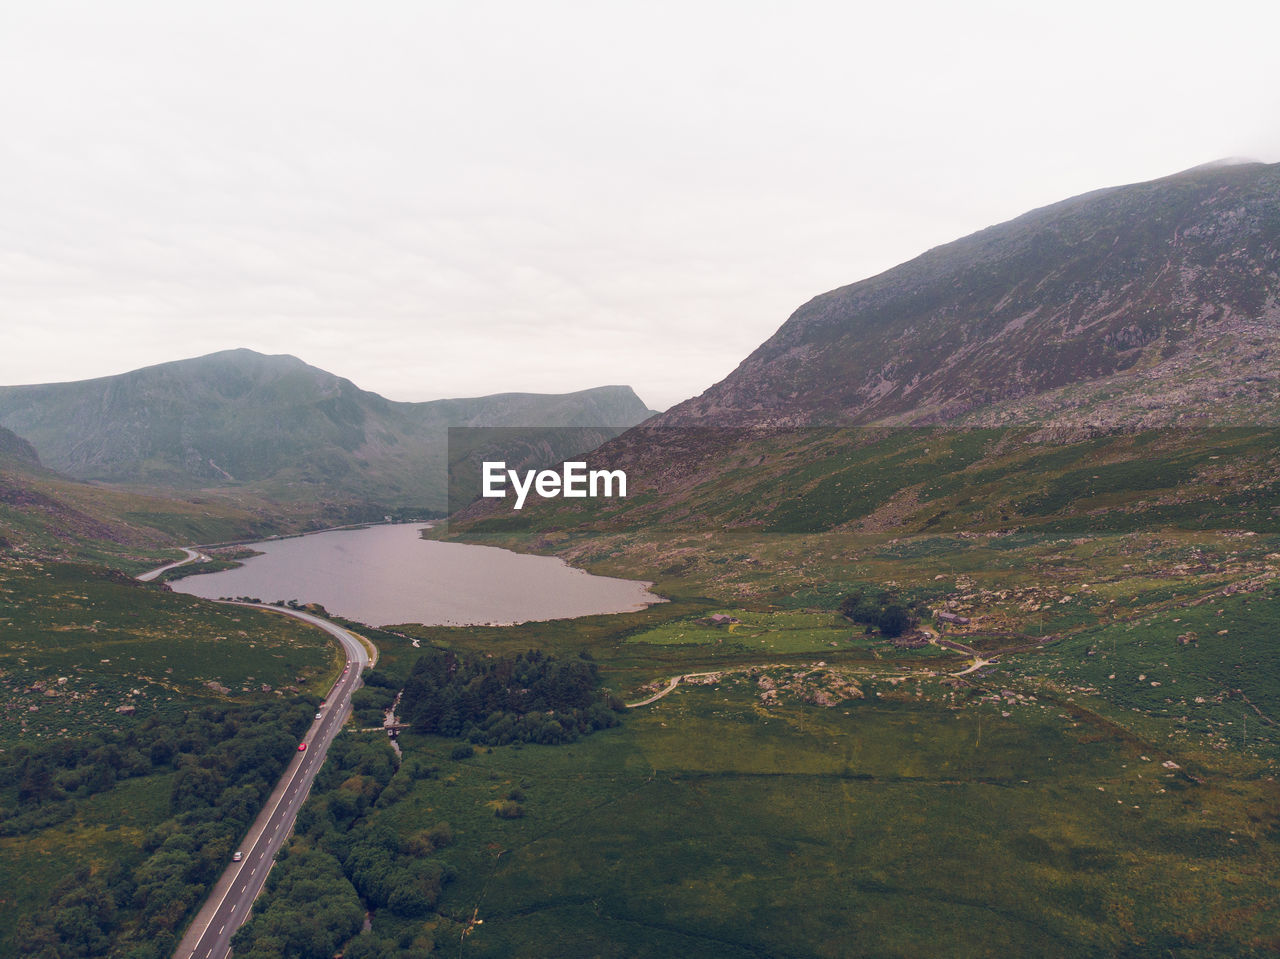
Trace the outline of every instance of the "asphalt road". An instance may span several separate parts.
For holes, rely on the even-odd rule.
[[[313,722],[305,737],[306,750],[297,753],[241,845],[243,860],[230,863],[174,953],[176,959],[226,959],[232,935],[249,917],[251,906],[262,888],[277,851],[289,835],[311,785],[324,761],[329,745],[349,715],[351,694],[361,685],[360,672],[368,663],[368,654],[362,643],[341,627],[305,612],[257,604],[243,603],[296,617],[328,631],[346,650],[349,667],[334,686],[320,711],[322,718]]]
[[[350,713],[351,694],[361,685],[361,671],[370,663],[367,649],[355,636],[333,623],[303,611],[253,603],[233,603],[289,615],[319,627],[335,638],[346,652],[348,666],[331,691],[320,713],[322,718],[315,720],[303,739],[307,749],[297,752],[240,846],[242,861],[231,861],[174,952],[175,959],[225,959],[229,954],[231,937],[248,918],[252,904],[262,888],[278,850],[289,835],[315,777],[323,763],[329,746]],[[177,565],[195,560],[200,554],[188,549],[188,558]],[[154,570],[138,579],[153,579],[162,570]]]
[[[168,564],[139,575],[137,579],[143,582],[149,582],[154,580],[161,574],[170,569],[185,565],[198,560],[206,561],[204,554],[189,548],[182,548],[187,555],[183,560]]]

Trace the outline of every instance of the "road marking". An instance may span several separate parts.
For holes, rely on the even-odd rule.
[[[350,633],[335,624],[307,614],[275,609],[265,604],[236,602],[229,605],[251,606],[274,612],[281,612],[319,627],[337,641],[349,656],[348,665],[358,665],[358,670],[355,674],[343,675],[330,693],[339,692],[340,713],[345,712],[349,709],[351,692],[360,680],[360,672],[369,662],[361,662],[366,652],[363,644],[355,640]],[[310,767],[315,764],[313,760],[314,753],[305,755],[304,761],[295,769],[286,789],[296,792],[299,774],[303,774],[310,778],[313,773]],[[258,848],[258,843],[264,836],[260,832],[258,840],[254,842],[251,857],[256,853],[259,862],[265,860],[265,849]],[[206,935],[212,921],[212,916],[189,955],[194,958],[200,940]],[[233,882],[212,912],[215,917],[222,907],[233,886]],[[200,555],[184,547],[183,551],[188,554],[187,563]],[[269,817],[274,816],[284,799],[283,793]],[[295,799],[289,806],[296,816],[297,800]],[[212,959],[213,951],[212,946],[206,954],[207,959]],[[158,569],[150,573],[151,578],[157,575],[163,570]],[[239,906],[235,905],[232,911],[233,918],[239,910]],[[330,744],[328,736],[321,744],[325,747]],[[256,875],[259,868],[255,867],[251,873],[251,877]],[[278,821],[273,833],[278,832],[280,823]],[[329,716],[330,725],[336,721],[334,717]],[[223,957],[229,955],[229,951],[224,950]],[[274,835],[268,844],[276,841]],[[170,566],[182,565],[182,563],[175,563]],[[246,887],[242,886],[242,892],[246,891]],[[145,575],[139,579],[146,580]],[[242,874],[242,869],[236,874]]]

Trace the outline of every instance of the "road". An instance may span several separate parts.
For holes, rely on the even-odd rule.
[[[143,582],[149,582],[154,580],[163,573],[171,569],[185,565],[198,560],[202,562],[208,561],[208,557],[194,549],[183,548],[183,552],[187,554],[183,560],[168,564],[139,575],[137,579]]]
[[[982,657],[975,655],[973,664],[961,671],[949,674],[954,677],[961,677],[975,672],[987,666],[997,663],[999,661],[995,658],[989,659],[983,659]]]
[[[349,716],[351,695],[361,684],[361,671],[370,663],[367,648],[356,636],[338,625],[304,611],[261,604],[235,602],[230,605],[251,606],[296,618],[323,629],[338,641],[346,653],[348,666],[329,694],[317,720],[312,723],[303,740],[307,749],[297,752],[241,844],[242,861],[230,863],[173,954],[175,959],[225,959],[230,953],[230,939],[249,916],[252,904],[262,888],[275,856],[290,832],[332,741]],[[138,577],[145,580],[153,579],[163,570],[199,559],[199,552],[187,549],[187,558]]]
[[[708,672],[682,674],[671,678],[666,687],[645,699],[635,703],[625,704],[627,708],[636,708],[648,705],[664,697],[671,692],[683,681],[696,678],[715,675],[721,675],[732,672],[741,672],[745,668],[738,668]]]
[[[329,745],[350,714],[350,696],[360,685],[360,671],[369,663],[365,646],[348,631],[323,619],[301,611],[258,604],[235,603],[287,614],[322,628],[337,639],[346,651],[349,665],[328,696],[319,719],[314,721],[304,739],[308,749],[297,753],[241,845],[243,860],[230,863],[175,952],[175,959],[226,959],[233,934],[248,919],[252,904],[262,888],[277,851],[289,835],[311,785],[323,762]]]

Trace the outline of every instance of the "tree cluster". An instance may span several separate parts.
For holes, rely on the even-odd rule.
[[[313,849],[283,859],[271,872],[261,907],[255,906],[253,920],[239,930],[232,940],[233,952],[237,959],[279,959],[286,956],[302,959],[331,959],[342,943],[356,934],[363,924],[365,909],[337,859],[328,853]]]
[[[384,670],[371,670],[363,676],[364,686],[352,695],[352,708],[357,726],[366,728],[381,725],[386,712],[393,705],[397,693],[404,683],[402,678],[388,673]]]
[[[874,596],[868,596],[864,591],[858,590],[843,598],[838,609],[841,614],[852,621],[877,629],[886,637],[895,637],[919,623],[919,617],[911,604],[903,605],[891,591],[881,591]]]
[[[62,821],[74,814],[75,801],[111,789],[117,781],[150,774],[156,765],[151,759],[146,744],[151,731],[144,727],[123,733],[102,731],[91,734],[77,741],[61,740],[40,746],[20,745],[0,758],[0,775],[6,783],[17,782],[16,805],[0,807],[0,836],[21,835]]]
[[[6,758],[6,765],[19,776],[19,809],[0,823],[10,833],[38,828],[41,815],[72,816],[78,798],[108,789],[120,778],[157,773],[170,774],[169,818],[149,834],[143,845],[144,859],[135,864],[118,863],[101,875],[82,870],[64,881],[47,905],[21,920],[15,939],[21,955],[53,959],[110,954],[136,959],[158,959],[171,953],[184,920],[205,896],[293,754],[314,705],[305,703],[250,706],[213,706],[187,712],[180,720],[154,718],[127,732],[99,735],[78,743],[58,742],[39,749],[22,748]]]
[[[128,896],[121,897],[119,886],[109,880],[120,876],[109,877],[95,876],[85,867],[62,881],[53,891],[41,923],[24,920],[19,926],[19,947],[28,959],[65,959],[106,955],[120,924],[120,910]]]
[[[385,740],[343,734],[335,739],[309,800],[298,819],[294,843],[281,856],[268,881],[267,893],[250,922],[238,932],[233,943],[236,956],[254,959],[283,956],[326,959],[340,950],[353,959],[415,958],[429,954],[434,944],[420,921],[434,912],[444,886],[456,876],[452,868],[437,857],[437,852],[453,843],[453,831],[446,822],[407,833],[370,822],[369,812],[401,800],[414,780],[434,777],[439,770],[412,756],[399,764]],[[377,931],[358,934],[366,910],[401,920],[399,936]],[[323,902],[327,912],[318,913],[314,903]],[[379,920],[378,931],[389,925]]]
[[[623,706],[609,691],[600,688],[596,665],[586,659],[564,660],[533,650],[513,656],[486,658],[475,656],[460,657],[452,651],[430,650],[417,660],[401,695],[400,714],[418,732],[462,738],[485,745],[502,745],[518,741],[551,744],[570,742],[591,731],[616,725]]]

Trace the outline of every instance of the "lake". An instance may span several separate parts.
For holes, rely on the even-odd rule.
[[[404,524],[325,532],[249,544],[263,554],[247,559],[237,569],[189,576],[170,583],[175,591],[207,598],[250,596],[266,601],[320,602],[330,613],[374,626],[413,623],[432,625],[508,624],[638,610],[663,599],[647,591],[650,583],[590,575],[556,558],[518,554],[499,548],[421,539],[422,525]]]

